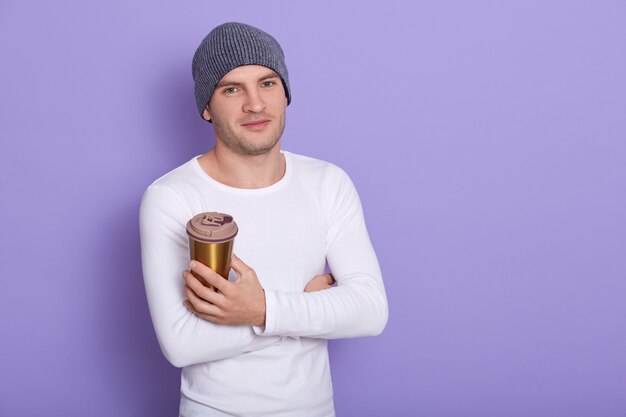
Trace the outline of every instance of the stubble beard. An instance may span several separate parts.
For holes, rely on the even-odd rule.
[[[264,133],[265,136],[256,138],[254,141],[248,141],[238,136],[234,130],[226,123],[217,120],[213,120],[213,125],[215,133],[216,139],[220,141],[225,146],[235,152],[244,155],[261,155],[268,152],[274,148],[282,136],[285,126],[285,111],[277,121],[279,122],[275,130]]]

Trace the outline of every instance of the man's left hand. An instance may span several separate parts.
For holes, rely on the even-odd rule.
[[[188,271],[183,271],[183,277],[185,281],[185,292],[188,298],[184,303],[191,312],[206,320],[217,324],[238,325],[252,325],[265,326],[265,294],[256,275],[255,271],[233,254],[231,266],[238,276],[237,280],[230,282],[200,262],[191,261],[189,265],[192,271],[204,278],[209,284],[215,287],[217,292],[205,286]]]

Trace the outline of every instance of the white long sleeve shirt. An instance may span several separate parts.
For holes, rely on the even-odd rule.
[[[140,226],[144,280],[151,316],[162,351],[174,366],[181,367],[181,416],[283,416],[314,417],[334,415],[333,397],[326,339],[377,335],[383,330],[388,318],[387,302],[379,266],[367,232],[358,195],[347,174],[333,164],[284,151],[286,171],[282,179],[271,186],[259,189],[238,189],[219,183],[205,173],[196,157],[150,184],[143,197],[140,212]],[[266,323],[264,327],[217,325],[198,318],[185,309],[182,270],[188,269],[189,249],[185,226],[190,217],[204,211],[217,211],[232,214],[239,227],[233,251],[255,270],[266,295]],[[325,271],[326,262],[338,285],[327,290],[310,293],[302,291],[309,280]]]

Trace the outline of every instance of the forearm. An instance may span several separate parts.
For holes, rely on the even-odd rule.
[[[159,314],[153,315],[153,320],[158,339],[163,353],[169,362],[178,367],[219,360],[237,356],[245,353],[262,349],[270,345],[279,339],[278,337],[266,338],[256,335],[250,326],[230,326],[213,324],[197,317],[189,312],[183,307],[185,311],[177,312],[178,320],[171,317],[159,317]]]
[[[261,349],[271,344],[279,338],[268,340],[255,334],[250,326],[230,326],[213,324],[196,316],[187,310],[184,305],[183,279],[177,269],[183,270],[187,260],[182,258],[180,262],[173,262],[176,266],[167,267],[168,262],[162,256],[159,262],[153,261],[146,255],[144,270],[144,276],[148,301],[152,319],[161,348],[166,358],[175,366],[180,367],[232,357],[248,352]],[[182,262],[182,266],[177,265]]]
[[[343,277],[338,286],[325,290],[308,293],[291,293],[266,290],[266,324],[264,328],[254,327],[256,333],[262,335],[298,336],[331,339],[380,335],[386,324],[388,315],[387,303],[383,288],[378,284],[376,279],[370,276],[355,275],[350,277]]]

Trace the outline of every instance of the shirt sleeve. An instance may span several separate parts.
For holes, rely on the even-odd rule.
[[[379,265],[366,228],[362,207],[354,185],[346,173],[335,167],[336,171],[326,182],[322,198],[327,224],[326,256],[329,267],[337,283],[337,287],[310,293],[291,293],[272,290],[266,290],[266,323],[264,327],[252,326],[258,335],[269,336],[273,335],[310,337],[330,339],[379,335],[383,331],[388,319],[388,305]]]
[[[227,326],[214,324],[199,318],[189,312],[183,304],[185,298],[182,271],[188,269],[189,255],[185,226],[187,221],[193,214],[171,188],[165,185],[153,185],[145,191],[140,208],[140,229],[142,264],[146,294],[152,320],[161,349],[167,359],[175,366],[180,367],[237,356],[244,353],[262,349],[278,341],[278,337],[266,339],[255,334],[251,326]]]

